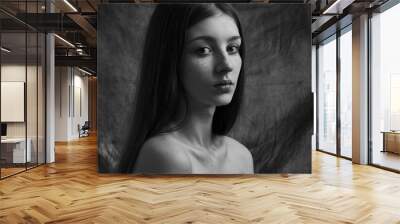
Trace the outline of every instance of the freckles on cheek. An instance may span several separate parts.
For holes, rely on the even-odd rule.
[[[200,69],[204,67],[208,64],[208,61],[205,59],[193,58],[189,58],[188,63],[194,68],[196,68]]]
[[[238,66],[236,66],[238,70],[240,70],[242,66],[242,60],[240,56],[239,55],[236,59],[235,64]]]
[[[234,62],[235,65],[234,68],[236,76],[240,76],[239,75],[242,65],[242,60],[239,56]]]
[[[205,76],[211,73],[212,72],[212,68],[209,64],[209,63],[204,60],[200,60],[196,59],[198,60],[189,60],[187,66],[187,71],[191,73],[196,74],[196,76],[198,79],[205,78],[204,76]]]

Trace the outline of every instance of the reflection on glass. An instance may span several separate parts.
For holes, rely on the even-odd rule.
[[[389,145],[394,145],[396,149],[400,149],[400,133],[395,132],[400,130],[400,66],[399,59],[400,45],[398,40],[400,39],[400,31],[397,27],[400,20],[400,5],[397,5],[382,13],[374,15],[371,20],[372,24],[372,64],[371,90],[372,97],[371,102],[372,130],[372,163],[398,170],[400,170],[400,154],[387,149]],[[389,142],[385,141],[383,132],[389,132]]]
[[[318,51],[318,63],[319,67],[318,76],[318,98],[319,120],[318,124],[319,128],[318,139],[318,144],[319,149],[332,153],[336,153],[336,41],[334,37],[333,40],[325,44],[319,46]]]
[[[340,70],[341,68],[340,77],[340,110],[341,132],[341,155],[347,157],[352,158],[352,35],[351,30],[341,35],[340,40]]]
[[[46,56],[45,49],[45,35],[37,30],[0,12],[0,23],[4,25],[0,28],[1,38],[1,56],[0,60],[1,70],[1,75],[0,79],[1,83],[1,115],[2,139],[0,147],[0,179],[38,165],[45,163],[45,60]],[[0,7],[7,9],[11,12],[16,11],[21,14],[25,12],[32,13],[45,13],[45,0],[36,0],[34,1],[0,1]],[[28,17],[27,22],[28,24],[37,22],[35,17]]]
[[[6,125],[7,130],[1,141],[1,173],[2,177],[8,176],[25,170],[26,162],[30,160],[29,144],[27,151],[26,137],[25,102],[26,80],[26,47],[25,40],[26,36],[24,32],[16,33],[1,33],[1,46],[9,51],[1,51],[1,117],[2,124]]]
[[[312,150],[316,150],[316,109],[316,95],[315,95],[317,91],[316,90],[316,69],[317,65],[316,58],[316,47],[314,44],[312,47],[312,83],[313,101],[313,126],[312,145]]]
[[[26,101],[27,105],[26,109],[27,113],[27,142],[31,152],[30,155],[30,159],[27,165],[28,168],[33,167],[37,165],[37,102],[37,77],[38,69],[37,65],[38,61],[37,43],[38,39],[36,32],[31,31],[27,33],[27,54],[27,83],[26,81],[27,89],[27,97]]]
[[[398,74],[391,74],[390,87],[390,130],[400,130],[400,98],[399,100],[400,94],[400,73]]]

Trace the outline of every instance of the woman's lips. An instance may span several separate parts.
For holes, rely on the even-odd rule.
[[[218,92],[223,93],[227,93],[233,90],[233,82],[230,80],[224,80],[222,81],[221,81],[215,84],[214,86],[217,90]]]

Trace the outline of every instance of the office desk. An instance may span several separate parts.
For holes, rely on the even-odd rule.
[[[389,131],[385,132],[381,132],[383,133],[383,152],[390,152],[400,154],[400,133],[399,131],[393,132],[395,131]]]
[[[30,138],[27,138],[27,141],[25,143],[25,138],[8,138],[4,139],[1,139],[1,156],[6,162],[7,163],[20,163],[31,162],[31,145],[32,143]],[[26,152],[25,150],[25,144],[27,142]]]

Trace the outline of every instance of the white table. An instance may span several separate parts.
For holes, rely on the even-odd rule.
[[[26,141],[28,143],[25,152],[25,138],[8,138],[4,139],[1,139],[2,148],[2,152],[6,150],[3,150],[3,147],[13,147],[12,150],[13,151],[12,156],[13,157],[12,162],[15,163],[20,163],[31,162],[31,145],[32,143],[30,138],[27,138]]]

